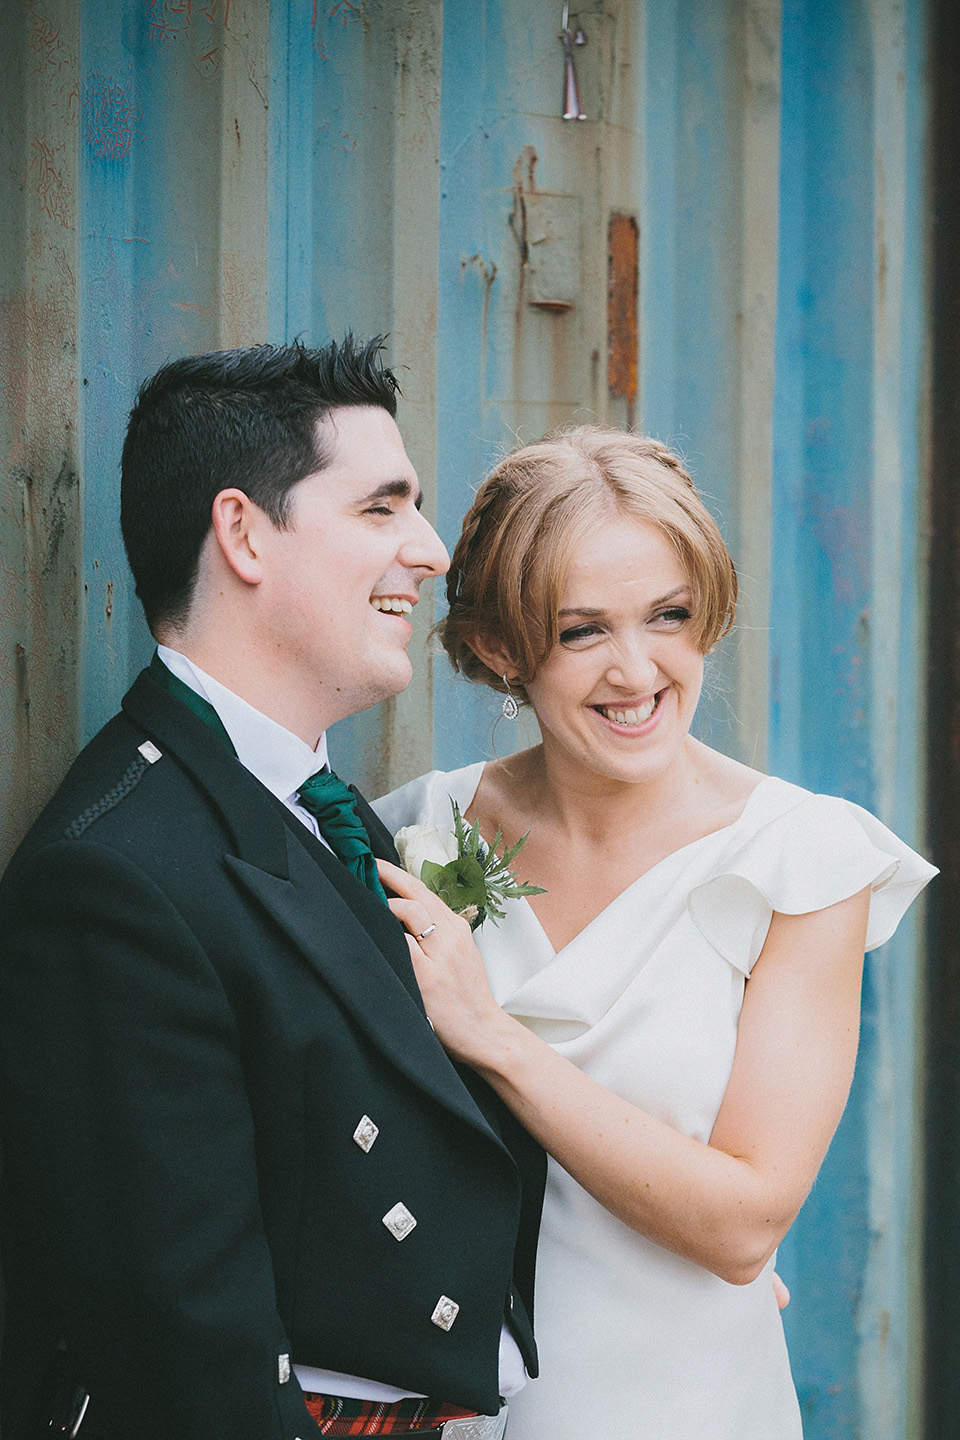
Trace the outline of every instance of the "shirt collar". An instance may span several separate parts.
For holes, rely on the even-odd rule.
[[[184,655],[166,646],[159,645],[158,656],[171,672],[210,703],[216,711],[233,744],[240,762],[277,798],[288,803],[296,798],[297,792],[306,779],[328,764],[326,734],[322,734],[314,751],[296,735],[262,713],[203,671]]]

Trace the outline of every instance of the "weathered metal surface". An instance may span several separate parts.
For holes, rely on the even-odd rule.
[[[927,669],[929,712],[927,784],[929,793],[931,846],[943,873],[931,896],[925,1017],[927,1029],[926,1233],[925,1308],[927,1343],[925,1359],[926,1440],[953,1440],[960,1411],[960,1298],[955,1281],[960,1269],[960,1230],[957,1213],[960,1190],[960,712],[960,344],[960,96],[960,11],[951,0],[940,0],[933,8],[930,51],[933,89],[931,124],[931,314],[932,318],[931,535]]]
[[[372,0],[121,1],[13,0],[0,11],[0,121],[13,161],[0,214],[0,794],[9,845],[78,743],[108,715],[149,647],[117,534],[118,454],[136,384],[170,355],[259,340],[387,331],[404,392],[399,421],[443,536],[452,544],[473,488],[501,449],[569,420],[630,421],[680,446],[724,529],[744,576],[739,632],[711,664],[703,733],[748,761],[870,805],[915,842],[922,834],[918,510],[922,466],[924,0],[590,0],[570,12],[590,38],[575,54],[584,122],[564,122],[560,5],[509,0]],[[782,1259],[795,1296],[787,1318],[808,1439],[915,1440],[917,1380],[916,934],[910,926],[867,968],[862,1065],[846,1122]],[[418,607],[412,689],[332,735],[335,761],[374,793],[434,764],[448,766],[530,742],[530,724],[495,724],[499,701],[433,666],[425,638],[434,605]],[[947,956],[932,980],[938,1123],[952,1126],[951,1149],[932,1170],[942,1208],[956,1180],[955,969]],[[955,563],[950,429],[940,443],[936,576]],[[610,243],[612,214],[640,225],[639,291],[608,316],[609,255],[629,291],[631,244]],[[936,744],[949,759],[955,695],[935,685]],[[936,832],[957,885],[949,770]],[[940,325],[941,412],[950,415],[950,339],[948,306]],[[945,599],[932,653],[955,653],[956,613]],[[952,889],[937,935],[953,937]],[[941,248],[939,282],[949,297],[949,250]]]
[[[62,774],[77,749],[77,661],[79,594],[80,487],[76,361],[77,218],[77,143],[76,58],[79,39],[78,18],[72,4],[38,1],[0,11],[0,121],[4,143],[3,202],[0,206],[0,252],[4,261],[0,284],[0,815],[0,866]]]
[[[80,75],[83,266],[80,331],[84,410],[84,474],[91,477],[84,514],[85,644],[83,730],[91,734],[114,710],[131,674],[149,653],[150,642],[132,588],[118,531],[120,450],[129,410],[139,383],[169,357],[264,339],[266,260],[265,191],[267,79],[266,13],[260,4],[184,5],[168,0],[124,4],[124,24],[118,24],[116,9],[89,2],[83,5],[82,67]]]
[[[610,395],[627,401],[627,420],[632,426],[638,387],[639,318],[638,311],[639,253],[639,232],[635,217],[614,212],[610,217],[608,245],[608,353],[607,382]]]
[[[436,459],[437,333],[437,239],[441,63],[443,52],[442,0],[376,0],[363,4],[340,3],[314,9],[286,0],[271,8],[271,79],[269,274],[269,336],[276,341],[300,335],[318,345],[351,329],[359,335],[389,334],[389,355],[397,362],[402,394],[399,419],[406,443],[426,493],[426,514],[434,513]],[[427,585],[416,611],[411,653],[421,680],[398,699],[336,728],[330,747],[337,766],[362,778],[371,793],[377,793],[431,765],[431,651],[426,638],[433,618],[433,597]]]
[[[922,15],[885,2],[866,9],[797,2],[784,8],[783,43],[782,169],[774,488],[774,567],[771,604],[771,768],[814,788],[842,793],[875,810],[901,833],[922,840],[922,801],[916,780],[922,741],[914,699],[920,690],[917,571],[923,405],[922,159]],[[848,1110],[816,1187],[784,1248],[784,1268],[803,1277],[802,1301],[788,1321],[808,1434],[916,1434],[917,1338],[914,1326],[918,1266],[916,1193],[916,921],[912,918],[888,947],[868,958],[860,1062]]]

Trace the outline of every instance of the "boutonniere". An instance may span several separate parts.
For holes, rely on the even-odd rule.
[[[507,900],[545,893],[542,887],[518,881],[511,868],[529,838],[525,834],[515,845],[498,854],[503,837],[499,828],[489,849],[481,839],[477,822],[467,827],[456,801],[452,801],[454,830],[445,837],[435,825],[404,826],[395,837],[395,844],[403,866],[408,872],[419,878],[455,912],[467,919],[473,931],[489,917],[495,923],[506,914],[503,906]]]

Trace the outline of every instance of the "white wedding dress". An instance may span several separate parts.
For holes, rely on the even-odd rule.
[[[498,928],[487,921],[476,934],[497,1002],[598,1082],[688,1135],[707,1143],[731,1072],[745,981],[761,950],[773,911],[803,913],[826,907],[872,885],[867,949],[887,941],[913,898],[936,871],[863,808],[768,777],[758,784],[738,821],[677,850],[640,877],[569,944],[556,954],[527,901],[511,901]],[[753,1284],[736,1287],[632,1231],[602,1207],[551,1159],[538,1256],[535,1315],[542,1375],[511,1400],[508,1440],[801,1440],[801,1423],[769,1267]],[[431,772],[378,801],[375,808],[394,834],[403,825],[424,823],[452,830],[451,796],[465,813],[473,798],[484,766],[477,764],[453,772]]]

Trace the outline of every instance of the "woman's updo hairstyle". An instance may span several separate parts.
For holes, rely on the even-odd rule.
[[[737,595],[736,572],[717,525],[701,501],[676,455],[656,440],[612,429],[583,425],[554,432],[507,455],[480,486],[455,549],[446,584],[449,611],[436,630],[453,666],[469,679],[504,693],[504,682],[470,648],[472,638],[498,643],[512,659],[511,690],[524,700],[524,688],[559,639],[557,617],[570,559],[596,525],[619,517],[654,525],[673,546],[694,591],[690,631],[704,654],[732,627]]]

